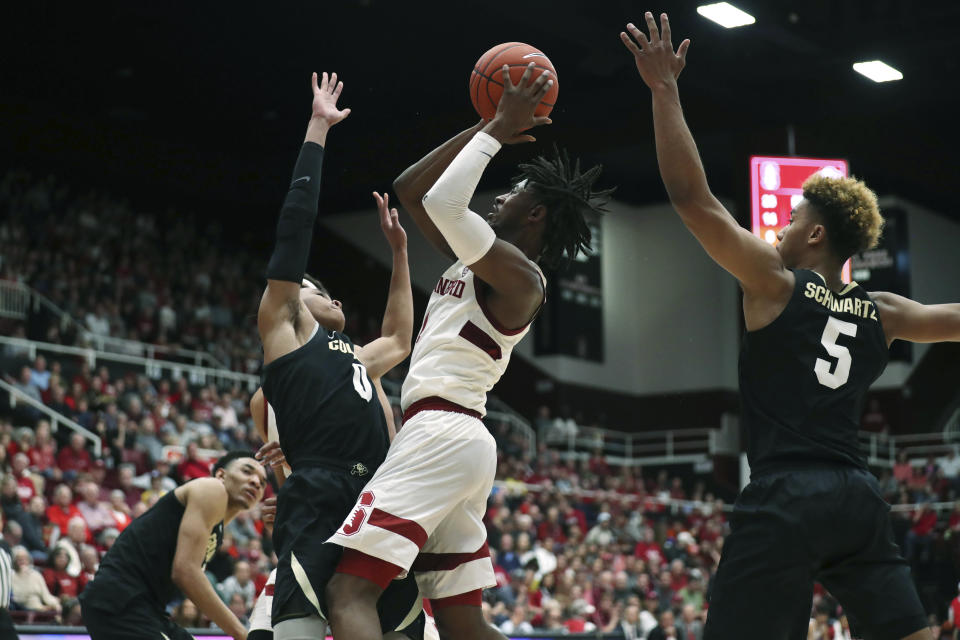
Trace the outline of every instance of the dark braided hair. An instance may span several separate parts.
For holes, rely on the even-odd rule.
[[[606,199],[614,190],[593,191],[592,187],[603,169],[599,164],[581,173],[579,158],[572,165],[567,151],[554,148],[553,158],[538,156],[530,162],[519,165],[520,174],[514,179],[515,186],[525,181],[524,189],[529,190],[548,211],[539,262],[550,268],[556,268],[569,262],[581,252],[589,253],[592,235],[586,220],[586,213],[591,212],[598,215],[606,212]]]

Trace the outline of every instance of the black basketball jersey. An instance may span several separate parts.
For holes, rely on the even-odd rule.
[[[779,468],[814,463],[832,463],[866,468],[857,437],[864,398],[869,387],[883,371],[888,359],[888,345],[873,302],[865,291],[853,281],[837,294],[828,289],[821,275],[807,270],[795,270],[796,285],[789,303],[777,319],[762,329],[745,334],[741,350],[739,376],[743,420],[748,440],[747,453],[752,474],[762,474]]]
[[[84,590],[83,607],[96,605],[100,609],[118,610],[136,596],[146,596],[161,610],[180,593],[171,576],[179,530],[185,507],[171,490],[158,500],[156,504],[128,525],[102,560],[94,579]],[[202,566],[205,567],[223,542],[223,522],[214,527],[209,536]]]
[[[355,347],[347,336],[335,331],[328,331],[318,325],[311,339],[301,347],[274,360],[263,367],[262,385],[265,396],[275,411],[280,445],[290,466],[295,473],[299,467],[318,462],[325,464],[336,462],[347,467],[361,465],[359,476],[376,470],[385,458],[389,441],[383,409],[364,366],[355,356]]]

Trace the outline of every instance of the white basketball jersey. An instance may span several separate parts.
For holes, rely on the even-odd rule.
[[[417,401],[430,397],[439,397],[485,415],[486,395],[506,370],[513,348],[529,331],[529,324],[519,329],[509,330],[501,326],[487,310],[477,279],[470,269],[458,260],[443,274],[431,295],[420,331],[413,348],[410,368],[402,387],[401,405],[404,410]]]

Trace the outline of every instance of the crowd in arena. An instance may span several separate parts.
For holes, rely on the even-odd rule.
[[[15,566],[12,609],[18,620],[80,625],[78,595],[93,577],[99,561],[127,525],[169,491],[188,480],[209,475],[210,460],[230,449],[254,450],[260,444],[249,415],[250,389],[189,384],[188,379],[155,378],[66,358],[35,356],[8,345],[3,351],[7,381],[97,435],[102,452],[95,456],[91,441],[63,427],[54,433],[45,415],[23,404],[0,420],[0,529]],[[631,640],[699,640],[708,609],[708,595],[728,529],[726,505],[697,476],[671,476],[669,471],[610,466],[600,454],[570,461],[543,439],[532,457],[504,424],[491,423],[501,453],[496,485],[485,517],[498,586],[485,592],[484,616],[505,633],[594,631],[614,633]],[[52,178],[41,180],[13,171],[0,180],[0,209],[9,213],[0,225],[0,279],[26,282],[94,333],[207,351],[233,371],[257,372],[261,356],[253,323],[245,321],[259,300],[264,257],[216,248],[217,227],[202,228],[185,219],[167,226],[136,212],[125,202],[97,193],[78,196]],[[946,558],[954,577],[960,572],[960,500],[950,512],[931,506],[960,496],[960,457],[953,453],[916,466],[903,455],[892,469],[881,472],[879,485],[890,503],[920,506],[892,512],[895,534],[907,560],[920,572]],[[223,546],[207,567],[208,576],[227,605],[244,621],[276,561],[268,531],[255,508],[227,525]],[[850,638],[841,606],[819,587],[814,596],[809,638]],[[55,316],[34,323],[5,325],[5,332],[63,345],[83,342],[81,333]],[[170,604],[175,621],[188,628],[208,625],[195,605],[186,600]],[[352,317],[347,332],[364,342],[376,328],[370,318]],[[925,604],[942,615],[956,594],[941,589]],[[560,419],[548,427],[567,437],[578,425]]]
[[[491,497],[486,521],[498,585],[487,592],[484,609],[489,621],[508,633],[602,631],[634,638],[700,638],[707,610],[707,596],[728,528],[725,506],[703,482],[688,483],[662,469],[650,475],[637,468],[609,466],[601,455],[570,462],[544,443],[532,458],[503,423],[490,424],[500,446],[499,480]],[[77,596],[96,571],[98,561],[130,521],[179,484],[209,474],[209,459],[230,448],[254,449],[259,443],[248,412],[249,391],[239,388],[191,387],[186,381],[154,380],[132,373],[115,378],[109,368],[38,357],[19,368],[15,385],[99,435],[102,453],[95,457],[89,440],[64,428],[53,434],[48,420],[24,406],[0,422],[0,497],[3,539],[14,560],[13,600],[18,619],[79,624]],[[900,545],[915,567],[929,563],[960,540],[960,505],[940,518],[929,503],[957,497],[958,458],[953,454],[918,467],[903,459],[879,480],[890,502],[920,503],[920,508],[892,513]],[[223,547],[207,568],[209,578],[228,605],[244,620],[275,561],[269,535],[255,509],[227,525]],[[839,606],[824,590],[816,590],[811,630],[820,625],[817,638],[843,638],[845,619]],[[206,626],[191,602],[174,603],[172,614],[186,626]]]

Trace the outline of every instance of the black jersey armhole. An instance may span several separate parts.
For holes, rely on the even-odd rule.
[[[774,330],[782,324],[788,315],[788,311],[792,311],[792,306],[802,290],[800,272],[801,274],[804,270],[787,269],[794,274],[795,281],[793,290],[789,299],[786,304],[777,317],[765,326],[755,330],[751,331],[744,329],[744,337],[763,336],[765,332]]]

